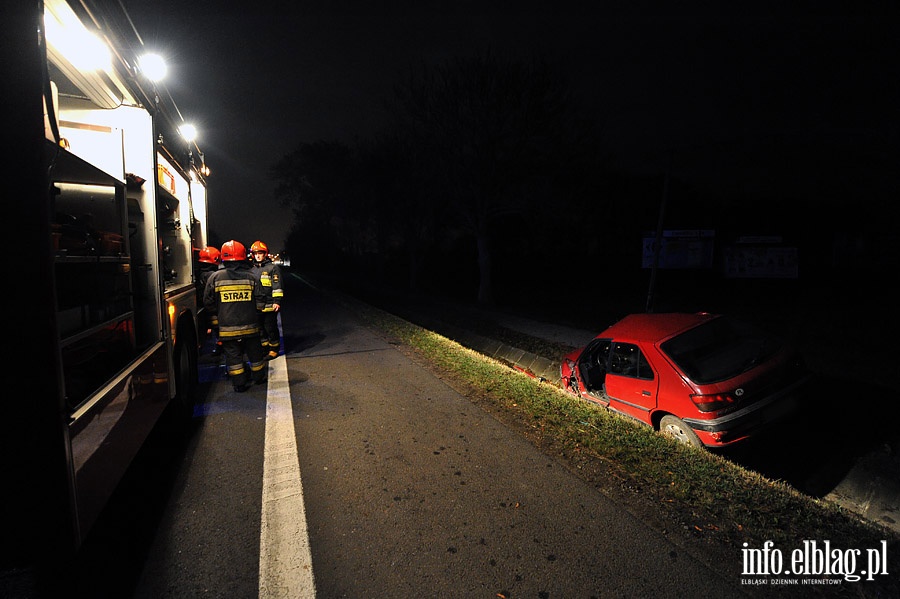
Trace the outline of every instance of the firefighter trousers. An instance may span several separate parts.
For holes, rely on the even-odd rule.
[[[221,338],[227,373],[235,390],[245,390],[249,385],[251,381],[258,384],[266,381],[267,366],[263,349],[258,335],[233,338]]]
[[[260,321],[262,346],[266,359],[273,359],[278,357],[280,349],[280,334],[278,324],[278,312],[260,312]]]

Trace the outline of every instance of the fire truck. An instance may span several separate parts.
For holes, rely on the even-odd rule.
[[[7,187],[7,229],[13,231],[10,252],[19,252],[7,289],[7,392],[2,404],[3,570],[42,572],[68,560],[82,545],[138,451],[159,422],[190,422],[198,388],[198,363],[203,331],[198,331],[199,298],[195,274],[197,251],[206,245],[208,167],[197,143],[179,135],[185,123],[169,91],[141,66],[142,38],[121,3],[80,0],[7,2],[3,22],[7,48],[3,66]],[[91,63],[95,51],[106,57],[103,63]]]

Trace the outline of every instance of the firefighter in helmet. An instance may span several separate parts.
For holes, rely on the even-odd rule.
[[[261,336],[261,342],[266,355],[266,359],[270,360],[278,357],[280,349],[280,335],[278,323],[278,315],[283,304],[284,294],[282,284],[282,277],[280,267],[271,260],[267,246],[264,242],[257,240],[251,246],[251,253],[253,258],[252,267],[266,293],[266,303],[260,314]]]
[[[259,312],[265,304],[266,296],[247,261],[247,253],[244,245],[237,241],[231,240],[222,245],[221,251],[222,267],[210,275],[204,291],[204,307],[218,316],[219,336],[222,343],[227,373],[236,392],[245,392],[252,382],[260,384],[266,381],[266,362],[260,341]],[[247,367],[249,361],[249,373]]]
[[[199,250],[197,286],[201,304],[207,281],[212,273],[219,269],[221,265],[219,249],[213,246],[207,246]],[[203,307],[199,320],[202,324],[202,330],[211,336],[215,343],[213,351],[214,356],[221,354],[221,343],[218,339],[218,326],[217,315]]]

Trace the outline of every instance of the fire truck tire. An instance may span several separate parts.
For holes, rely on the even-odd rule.
[[[177,341],[174,348],[173,360],[176,387],[173,407],[175,414],[175,418],[179,426],[189,424],[193,416],[194,406],[196,400],[198,376],[198,362],[197,353],[194,349],[196,345],[196,340],[190,330],[178,332]]]

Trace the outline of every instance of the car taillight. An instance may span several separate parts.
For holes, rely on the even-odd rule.
[[[710,412],[720,410],[733,405],[738,401],[731,394],[725,393],[717,394],[693,394],[689,397],[701,412]]]

